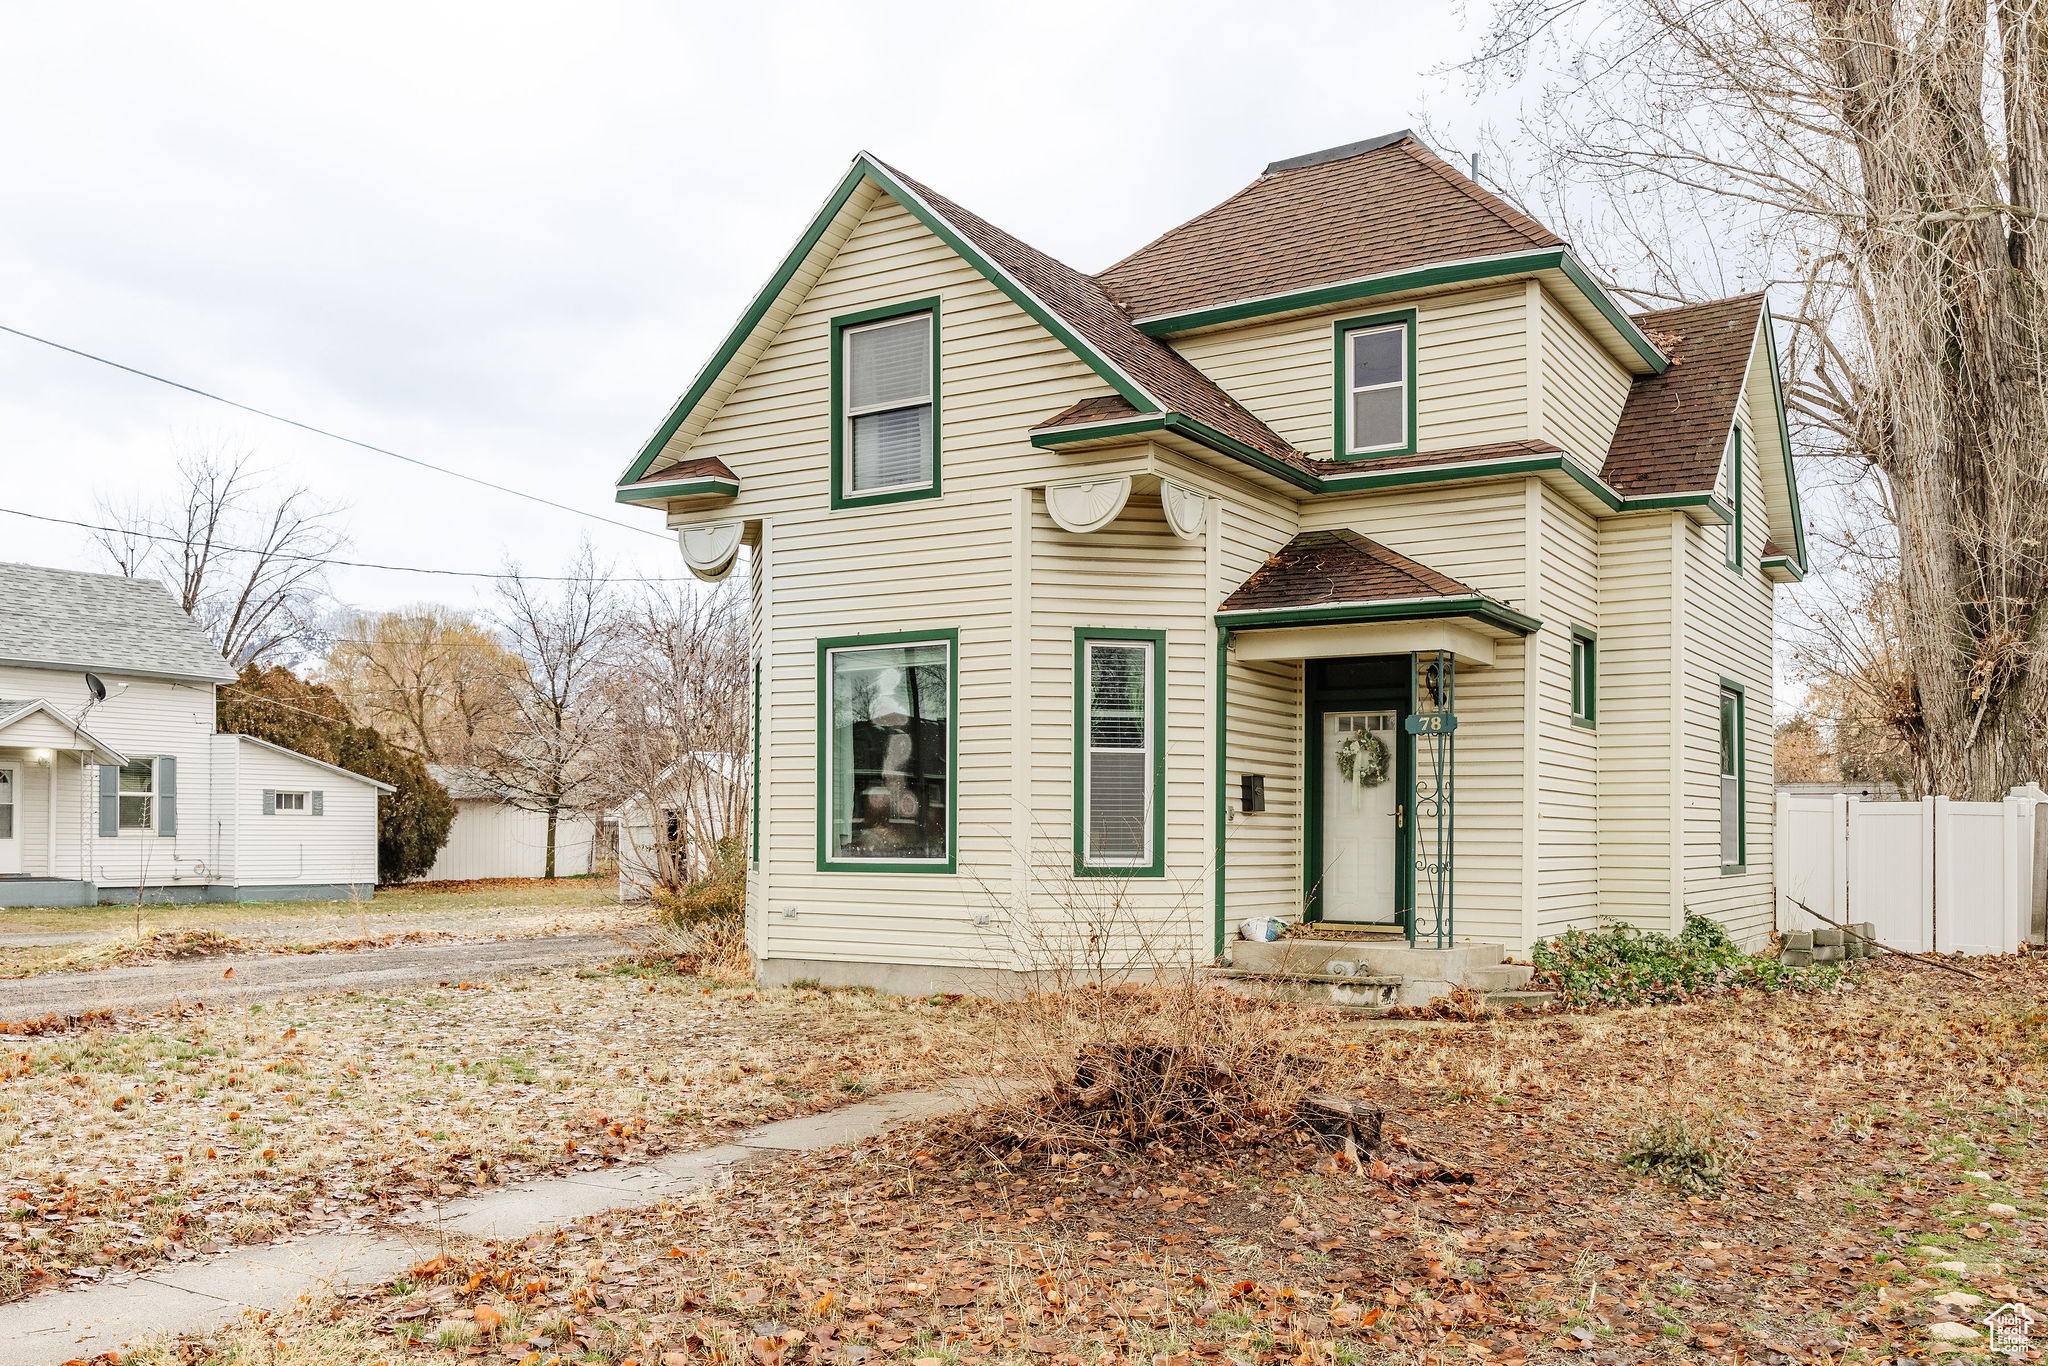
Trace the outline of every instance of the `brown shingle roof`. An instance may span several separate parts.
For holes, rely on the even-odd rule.
[[[1632,496],[1713,491],[1767,298],[1758,293],[1635,315],[1633,321],[1660,340],[1672,364],[1661,374],[1635,379],[1604,464],[1603,477],[1622,494]]]
[[[1449,261],[1564,245],[1550,230],[1447,165],[1406,131],[1356,154],[1294,167],[1279,163],[1227,201],[1172,230],[1094,277],[1133,318],[1141,319]]]
[[[1305,458],[1166,344],[1139,331],[1096,281],[1036,250],[893,168],[886,168],[924,202],[1169,411],[1179,412],[1275,459],[1300,464]]]
[[[1340,529],[1299,533],[1277,552],[1224,601],[1218,611],[1260,611],[1413,598],[1476,596],[1475,591],[1458,581],[1351,530]]]
[[[1141,416],[1138,410],[1120,395],[1113,394],[1084,399],[1034,426],[1032,430],[1037,431],[1079,424],[1105,422]]]
[[[1559,447],[1541,440],[1518,439],[1431,452],[1423,452],[1356,460],[1314,460],[1310,462],[1315,472],[1323,476],[1366,473],[1387,470],[1510,459],[1523,456],[1564,454]]]
[[[718,478],[737,482],[738,478],[722,460],[714,456],[706,456],[684,460],[645,475],[640,482],[650,481],[658,478],[667,481],[677,481],[692,478]]]

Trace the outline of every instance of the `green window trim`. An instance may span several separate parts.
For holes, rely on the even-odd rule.
[[[758,867],[761,862],[760,817],[764,784],[762,758],[762,668],[760,660],[753,662],[753,728],[749,794],[751,833],[751,861]]]
[[[1746,689],[1744,685],[1723,675],[1718,681],[1717,696],[1717,729],[1722,708],[1720,700],[1723,695],[1732,695],[1734,705],[1733,728],[1733,756],[1736,785],[1736,862],[1731,864],[1724,861],[1720,867],[1723,877],[1747,873],[1747,780]],[[1721,763],[1717,762],[1717,785],[1725,775]]]
[[[831,474],[830,507],[835,510],[941,497],[942,492],[941,317],[941,297],[929,296],[834,317],[829,326],[830,356]],[[932,476],[928,486],[892,488],[860,494],[848,488],[845,400],[845,333],[848,329],[921,314],[930,315]]]
[[[1166,632],[1158,630],[1099,628],[1076,628],[1074,635],[1074,703],[1072,828],[1074,874],[1079,877],[1163,877],[1165,873],[1165,680]],[[1087,859],[1087,773],[1089,681],[1088,656],[1090,643],[1120,643],[1150,646],[1150,658],[1147,726],[1152,754],[1148,779],[1150,860],[1139,864],[1095,863]]]
[[[817,640],[816,869],[821,872],[894,874],[954,874],[958,865],[959,632],[955,627],[823,638]],[[831,747],[830,654],[836,650],[941,643],[948,649],[947,802],[946,856],[944,860],[896,861],[834,858],[830,857],[832,816],[828,764]]]
[[[1742,567],[1744,549],[1743,520],[1743,496],[1742,432],[1739,423],[1732,427],[1726,450],[1725,461],[1728,480],[1728,502],[1730,513],[1726,544],[1726,568],[1739,574]]]
[[[1416,355],[1417,309],[1408,308],[1339,320],[1334,325],[1334,386],[1332,459],[1352,461],[1370,461],[1377,458],[1410,454],[1416,451],[1417,393]],[[1350,384],[1350,347],[1352,334],[1399,325],[1406,329],[1403,353],[1405,396],[1404,438],[1400,444],[1353,452],[1350,445],[1349,429],[1352,406]]]
[[[1591,629],[1573,624],[1570,629],[1571,669],[1571,687],[1570,718],[1573,725],[1587,729],[1597,728],[1598,691],[1597,633]]]

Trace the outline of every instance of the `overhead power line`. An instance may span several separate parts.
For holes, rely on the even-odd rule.
[[[0,323],[3,332],[255,415],[508,495],[641,534],[660,536],[664,534],[639,525],[623,522],[413,457],[314,425],[246,404],[166,377]]]
[[[529,582],[570,582],[581,580],[570,576],[460,570],[354,561],[328,556],[259,551],[215,542],[212,548],[227,553],[264,555],[273,560],[402,573],[508,581],[516,578]],[[41,522],[162,542],[182,543],[184,538],[30,512],[14,508],[0,507],[1,513]],[[681,578],[614,577],[613,582],[663,584],[688,582]]]

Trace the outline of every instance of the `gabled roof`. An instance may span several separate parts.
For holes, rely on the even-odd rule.
[[[663,472],[688,452],[668,450],[670,441],[724,381],[728,368],[748,364],[748,346],[779,325],[777,306],[786,291],[806,289],[814,277],[803,269],[829,257],[845,234],[834,238],[830,229],[864,184],[895,200],[1066,346],[1139,413],[1181,419],[1175,425],[1187,435],[1230,453],[1278,463],[1301,458],[1299,453],[1167,345],[1135,328],[1095,281],[1018,240],[869,155],[862,152],[792,250],[619,481],[622,488],[645,481],[649,474]]]
[[[665,506],[668,499],[684,497],[733,497],[739,493],[740,479],[723,461],[712,455],[678,462],[663,469],[659,475],[618,486],[615,497],[619,503],[635,503],[651,506]]]
[[[1555,233],[1447,165],[1407,129],[1390,135],[1270,164],[1258,179],[1219,205],[1166,233],[1096,276],[1133,318],[1144,319],[1417,267],[1564,245]]]
[[[1272,625],[1321,620],[1391,620],[1473,616],[1522,636],[1536,630],[1539,623],[1447,575],[1347,528],[1301,532],[1272,556],[1218,607],[1218,622]]]
[[[98,672],[129,677],[231,683],[237,676],[207,634],[155,580],[0,562],[0,665]]]
[[[103,741],[44,698],[27,699],[0,699],[0,736],[21,722],[38,715],[44,716],[68,734],[75,743],[73,747],[97,753],[102,762],[119,765],[127,764],[128,757]],[[55,748],[44,741],[32,742],[35,748]],[[5,743],[20,745],[25,743],[20,736]]]
[[[226,737],[267,750],[284,757],[327,772],[338,777],[369,785],[383,795],[393,795],[398,789],[393,785],[315,758],[281,745],[251,735],[239,733],[223,733]]]
[[[1640,377],[1634,382],[1603,465],[1603,478],[1626,496],[1713,490],[1768,301],[1758,293],[1634,315],[1639,325],[1661,337],[1672,363],[1662,374]]]

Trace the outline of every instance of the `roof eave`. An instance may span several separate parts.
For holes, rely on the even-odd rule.
[[[1215,623],[1232,631],[1280,627],[1424,620],[1464,617],[1474,619],[1513,636],[1526,637],[1542,629],[1540,620],[1479,594],[1468,594],[1314,604],[1285,608],[1221,610],[1214,614]]]
[[[172,670],[139,668],[127,665],[86,660],[76,661],[57,661],[22,658],[0,658],[0,667],[9,667],[75,673],[92,672],[118,678],[130,678],[172,682],[224,685],[236,682],[238,674],[224,665],[221,671],[208,673],[196,670]]]
[[[620,487],[615,494],[615,502],[628,505],[664,508],[669,500],[690,498],[723,499],[736,497],[740,490],[740,480],[709,476],[701,476],[675,480],[651,479]]]
[[[345,778],[369,785],[383,795],[394,795],[398,789],[393,785],[312,757],[278,744],[245,733],[233,732],[232,736],[239,741],[254,744],[279,754]]]
[[[34,714],[46,715],[61,726],[71,731],[75,738],[85,742],[80,751],[94,753],[108,763],[117,766],[125,765],[130,761],[128,756],[105,742],[75,720],[65,715],[45,699],[30,699],[28,704],[0,718],[0,732]]]

